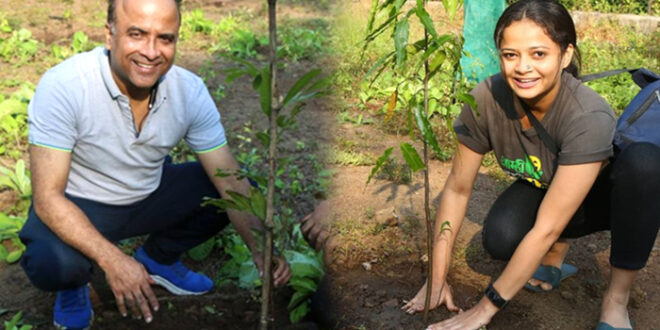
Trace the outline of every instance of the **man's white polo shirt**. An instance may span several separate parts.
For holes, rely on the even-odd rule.
[[[197,153],[207,152],[225,146],[226,138],[217,109],[201,78],[182,68],[174,66],[160,79],[152,108],[145,119],[139,134],[135,126],[128,98],[120,92],[111,74],[107,50],[100,47],[89,52],[76,55],[47,71],[40,81],[28,109],[29,144],[71,152],[72,161],[66,191],[70,195],[113,205],[127,205],[144,199],[159,186],[163,163],[168,153],[182,138]]]

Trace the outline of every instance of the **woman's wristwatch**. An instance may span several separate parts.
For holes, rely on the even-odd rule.
[[[497,308],[501,310],[502,309],[508,304],[508,300],[506,300],[500,296],[500,295],[495,289],[491,282],[484,292],[485,297],[489,299]]]

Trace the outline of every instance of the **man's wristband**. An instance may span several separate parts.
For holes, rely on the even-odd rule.
[[[506,300],[500,296],[500,295],[495,289],[491,282],[484,292],[485,297],[489,299],[497,308],[501,310],[502,309],[508,304],[508,300]]]

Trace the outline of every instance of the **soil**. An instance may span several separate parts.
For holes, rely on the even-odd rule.
[[[452,316],[443,306],[431,312],[429,322],[424,322],[421,314],[410,316],[400,310],[404,299],[410,299],[423,284],[425,276],[425,235],[423,211],[424,196],[421,176],[415,175],[407,185],[377,178],[365,185],[371,166],[334,165],[330,153],[348,142],[361,153],[377,156],[386,148],[408,139],[406,135],[388,134],[380,125],[357,125],[338,120],[339,108],[334,95],[309,102],[298,118],[299,126],[284,137],[286,153],[314,153],[334,172],[331,190],[325,201],[327,208],[316,220],[327,227],[329,237],[324,247],[327,273],[313,299],[313,312],[299,325],[289,325],[286,307],[291,291],[286,287],[275,292],[275,329],[421,329],[430,324]],[[566,261],[579,267],[578,274],[562,282],[559,288],[548,293],[519,292],[507,307],[494,317],[487,329],[593,329],[598,321],[601,298],[608,280],[609,232],[602,232],[575,240]],[[161,307],[152,324],[120,316],[101,272],[97,270],[93,281],[95,318],[94,329],[253,329],[258,324],[260,303],[253,293],[228,284],[200,297],[178,297],[156,288]],[[506,263],[491,259],[481,246],[482,222],[490,206],[506,183],[491,174],[494,169],[482,168],[476,182],[466,218],[458,235],[449,277],[457,305],[466,310],[481,298],[483,289],[500,274]],[[47,45],[63,41],[77,30],[83,30],[95,41],[102,41],[102,17],[95,14],[104,1],[71,0],[66,2],[27,0],[18,8],[8,0],[0,0],[0,6],[13,18],[27,24],[36,37]],[[0,318],[5,321],[18,311],[24,311],[24,321],[40,328],[50,328],[54,294],[39,291],[32,286],[19,266],[0,263],[0,310],[8,310]],[[265,120],[260,113],[258,99],[248,79],[239,79],[226,88],[226,97],[217,102],[232,147],[239,144],[237,137],[246,128],[264,128]],[[660,302],[660,240],[657,240],[646,269],[641,270],[632,290],[629,311],[637,329],[660,329],[660,316],[654,312]],[[259,0],[191,0],[184,3],[191,8],[202,8],[207,16],[216,18],[237,11],[264,15],[264,5]],[[430,164],[431,209],[435,208],[451,163],[434,160]],[[207,53],[183,43],[178,56],[178,64],[196,72],[211,58]],[[283,90],[311,67],[328,66],[329,62],[302,61],[282,67],[280,86]],[[328,17],[333,11],[280,4],[280,17]],[[46,68],[30,67],[22,71],[0,62],[0,72],[8,77],[36,82]],[[215,255],[201,262],[185,261],[192,268],[214,276],[225,257],[217,250]],[[295,211],[300,215],[310,212],[319,201],[310,196],[301,200]],[[17,199],[11,192],[0,192],[0,209],[5,210]],[[344,3],[358,14],[368,8],[370,0],[353,1]],[[286,143],[302,140],[308,147],[301,151]],[[218,70],[230,65],[222,60],[212,60]],[[224,78],[220,73],[210,84],[220,84]],[[343,104],[352,104],[356,100],[344,100]],[[355,115],[361,110],[348,108]],[[382,121],[374,115],[375,122]]]

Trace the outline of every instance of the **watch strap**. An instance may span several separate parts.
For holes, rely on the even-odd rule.
[[[508,300],[506,300],[500,296],[500,295],[491,283],[486,289],[484,292],[485,297],[491,301],[497,308],[501,310],[502,309],[508,304]]]

